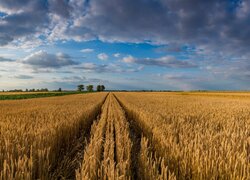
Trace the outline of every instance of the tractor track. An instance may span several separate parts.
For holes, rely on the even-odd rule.
[[[140,163],[140,155],[142,146],[141,143],[143,138],[147,140],[149,150],[148,148],[149,156],[151,153],[152,157],[153,162],[154,161],[158,161],[159,159],[163,159],[154,144],[155,144],[153,137],[153,132],[147,130],[143,128],[143,125],[139,123],[137,115],[131,112],[127,109],[126,108],[116,95],[114,93],[114,96],[117,101],[122,108],[125,114],[126,118],[129,123],[130,127],[130,137],[133,143],[131,156],[132,156],[132,167],[133,174],[132,179],[149,179],[149,177],[146,177],[145,173],[144,173]],[[158,175],[162,174],[160,164],[159,165],[157,171],[158,171]]]
[[[75,179],[75,170],[79,168],[81,163],[83,159],[83,153],[86,146],[89,143],[90,137],[91,126],[95,120],[99,120],[102,113],[102,108],[104,103],[109,95],[110,94],[107,94],[96,113],[93,117],[90,117],[90,120],[85,127],[81,126],[79,132],[78,136],[73,139],[72,140],[71,148],[66,150],[62,148],[60,154],[61,155],[57,161],[58,162],[56,165],[52,166],[49,173],[52,180],[53,179]]]

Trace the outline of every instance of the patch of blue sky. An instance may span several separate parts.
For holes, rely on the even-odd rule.
[[[228,7],[227,8],[228,12],[235,12],[235,11],[241,4],[243,0],[227,0],[228,2]]]
[[[6,13],[0,11],[0,17],[3,17],[7,15]]]
[[[157,46],[152,45],[145,43],[138,44],[132,43],[108,43],[95,40],[96,41],[78,42],[70,41],[66,43],[61,43],[57,45],[58,48],[67,50],[68,51],[75,51],[73,52],[79,51],[79,53],[81,49],[94,49],[93,53],[97,54],[101,53],[105,53],[111,56],[116,53],[118,53],[124,56],[131,55],[139,58],[142,57],[148,57],[157,56],[157,53],[156,55],[152,54],[152,53]]]

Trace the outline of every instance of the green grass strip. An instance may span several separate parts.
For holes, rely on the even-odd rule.
[[[0,95],[0,100],[17,100],[22,99],[39,98],[48,97],[61,96],[74,94],[78,94],[89,93],[87,92],[47,92],[43,93],[34,93],[28,94],[30,93],[25,94],[21,94],[5,95]]]

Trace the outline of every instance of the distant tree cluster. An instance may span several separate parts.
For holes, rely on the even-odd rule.
[[[25,92],[46,92],[50,91],[47,89],[49,88],[34,89],[35,88],[31,89],[26,89]],[[105,91],[105,86],[103,85],[97,85],[96,87],[96,91],[98,92]],[[81,84],[77,86],[77,91],[81,92],[85,90],[85,85]],[[86,86],[86,91],[91,92],[95,91],[94,90],[94,85],[90,85],[92,84]],[[15,89],[14,90],[10,90],[7,92],[24,92],[22,89]],[[52,92],[61,92],[63,91],[62,88],[58,88],[57,90],[52,90]],[[2,90],[2,92],[5,92],[5,90]]]
[[[100,91],[98,92],[103,91],[105,90],[105,86],[103,85],[97,85],[97,91]]]
[[[103,85],[97,85],[96,90],[96,91],[101,92],[99,91],[104,91],[105,90],[105,86]],[[88,85],[87,87],[86,85],[86,90],[89,92],[93,92],[94,90],[94,85]],[[85,87],[83,84],[81,84],[77,86],[77,90],[80,92],[84,91]]]
[[[88,84],[87,89],[88,92],[92,92],[94,88],[94,86],[93,85],[89,85]]]
[[[34,89],[27,89],[24,91],[29,92],[46,92],[50,91],[46,88],[36,89],[32,88]]]
[[[12,90],[9,90],[9,92],[23,92],[23,90],[21,89],[16,89]]]
[[[81,84],[80,86],[79,84],[77,90],[81,92],[82,91],[84,90],[84,85]]]
[[[25,92],[48,92],[49,90],[46,88],[36,89],[32,88],[34,89],[26,89]],[[24,92],[22,89],[15,89],[13,90],[8,90],[8,92]],[[5,91],[3,90],[2,90],[3,92]]]

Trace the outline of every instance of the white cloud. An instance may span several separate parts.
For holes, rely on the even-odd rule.
[[[84,72],[88,72],[105,73],[129,73],[138,72],[142,70],[144,68],[140,66],[139,68],[129,67],[125,67],[118,64],[111,63],[107,64],[103,64],[87,63],[83,63],[78,66],[73,68],[79,70],[84,70]]]
[[[117,53],[113,54],[113,56],[117,58],[120,57],[120,53]]]
[[[122,60],[122,62],[127,63],[135,63],[136,60],[137,59],[132,56],[131,55],[124,57]]]
[[[38,51],[27,56],[19,62],[26,64],[32,67],[37,69],[42,68],[60,68],[66,66],[74,65],[78,64],[77,62],[73,61],[69,55],[61,53],[53,54],[48,54],[47,52],[43,51]]]
[[[173,56],[165,56],[158,58],[144,58],[140,59],[138,58],[134,58],[134,57],[130,55],[128,56],[123,58],[121,61],[125,63],[133,63],[142,65],[155,66],[171,68],[194,68],[199,67],[195,64],[194,64],[189,60],[179,60],[177,59]]]
[[[94,51],[94,49],[86,48],[87,49],[82,49],[81,52],[86,53],[90,53]]]
[[[103,60],[108,60],[109,56],[108,55],[104,53],[100,53],[99,55],[98,53],[98,57],[97,55],[98,59]]]

